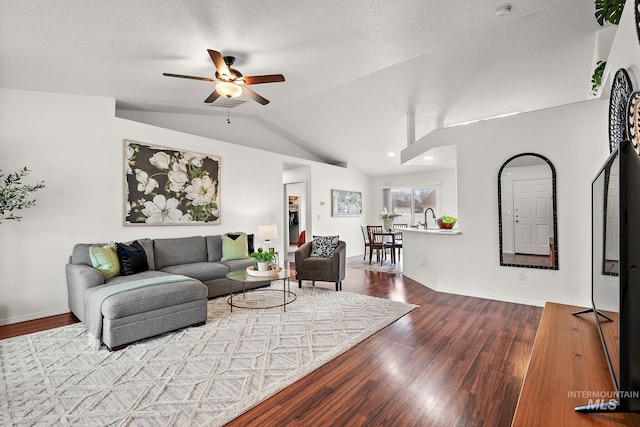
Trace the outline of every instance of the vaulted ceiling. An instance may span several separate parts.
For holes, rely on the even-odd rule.
[[[401,165],[399,152],[407,145],[407,112],[415,113],[415,135],[417,139],[442,126],[518,111],[523,112],[585,100],[589,93],[596,31],[600,28],[593,17],[593,2],[582,0],[512,0],[512,14],[498,18],[495,10],[505,2],[493,0],[323,0],[217,1],[95,0],[0,0],[0,87],[17,89],[113,97],[121,109],[155,112],[172,112],[225,117],[228,111],[202,103],[214,88],[214,83],[165,77],[163,72],[212,77],[215,71],[206,49],[214,49],[237,58],[234,67],[246,75],[283,73],[286,82],[251,86],[258,93],[272,102],[264,106],[240,96],[242,104],[230,110],[233,115],[250,120],[325,161],[349,164],[370,175],[413,173],[427,167]],[[217,137],[214,125],[209,136]]]

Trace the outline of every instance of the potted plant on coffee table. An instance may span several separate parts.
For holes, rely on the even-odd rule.
[[[254,260],[255,270],[260,271],[266,271],[269,269],[269,265],[274,261],[275,257],[275,253],[270,251],[265,251],[261,246],[258,250],[250,255]]]

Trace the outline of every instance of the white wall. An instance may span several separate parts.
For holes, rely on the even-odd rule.
[[[346,257],[362,254],[363,239],[360,227],[364,218],[371,215],[366,203],[371,197],[369,189],[370,177],[355,170],[343,169],[324,164],[315,163],[310,165],[312,177],[311,184],[311,190],[309,195],[311,215],[311,227],[313,235],[339,235],[341,240],[347,242]],[[363,212],[361,217],[331,217],[331,193],[332,189],[362,192],[363,202]]]
[[[437,290],[540,305],[547,301],[590,306],[591,256],[590,189],[591,181],[608,155],[608,108],[611,80],[619,68],[626,68],[636,89],[640,83],[640,46],[636,33],[633,2],[627,2],[607,61],[608,79],[602,93],[602,100],[573,104],[461,127],[438,130],[420,139],[401,154],[404,162],[417,154],[439,145],[457,144],[458,162],[458,225],[464,234],[449,239],[441,238],[440,252],[448,250],[455,253],[438,270],[445,280],[439,280]],[[559,271],[499,267],[497,216],[497,173],[501,164],[511,156],[524,152],[534,152],[544,155],[553,163],[557,173]],[[418,273],[413,278],[424,283],[429,283],[429,275],[417,267]],[[419,267],[423,261],[417,254],[413,260],[409,254],[405,254],[405,268],[410,261]],[[523,273],[525,281],[517,279]]]
[[[640,84],[640,44],[636,33],[633,1],[626,1],[623,13],[621,17],[607,61],[605,72],[606,81],[603,82],[602,97],[608,98],[611,88],[611,84],[616,72],[620,68],[625,68],[630,76],[634,88],[637,89]]]
[[[114,99],[0,89],[0,169],[5,172],[14,171],[26,166],[33,171],[27,182],[46,180],[46,188],[38,192],[36,208],[22,211],[23,222],[4,221],[0,228],[0,324],[22,321],[68,311],[65,272],[64,268],[74,244],[80,242],[123,241],[144,237],[154,238],[217,234],[239,230],[256,233],[258,224],[270,223],[284,224],[283,199],[283,165],[299,159],[114,117]],[[144,142],[221,156],[221,225],[197,226],[123,226],[123,142],[125,138]],[[320,195],[329,194],[330,188],[340,183],[339,189],[348,184],[366,192],[367,177],[357,171],[306,161],[311,167],[311,179],[316,182],[313,188],[312,210],[318,204]],[[359,229],[355,226],[352,233],[350,221],[334,221],[321,210],[317,229],[322,232],[340,234],[351,248],[360,243]],[[284,249],[284,239],[276,243]]]
[[[307,182],[307,203],[306,236],[308,241],[315,235],[339,235],[341,240],[347,242],[346,255],[351,256],[362,254],[363,240],[360,226],[370,214],[368,202],[372,197],[369,187],[371,178],[357,170],[296,159],[295,164],[306,164],[306,166],[288,169],[283,172],[283,183]],[[359,217],[331,217],[331,193],[333,189],[353,191],[360,191],[363,195],[363,214]]]
[[[152,112],[125,110],[117,110],[116,116],[138,122],[145,123],[165,128],[220,140],[258,149],[269,147],[268,151],[315,161],[323,161],[275,132],[276,128],[268,122],[261,120],[257,117],[248,117],[234,109],[230,109],[230,123],[227,123],[226,110],[218,107],[212,107],[212,114],[218,113],[214,115]],[[257,141],[255,135],[261,135]],[[290,138],[295,138],[291,135],[285,135]]]
[[[590,182],[608,155],[608,103],[596,100],[573,104],[470,125],[436,130],[416,143],[427,147],[457,144],[458,226],[463,234],[440,239],[438,250],[451,263],[438,266],[437,290],[442,291],[540,305],[547,301],[553,301],[586,306],[590,304],[590,205]],[[525,152],[533,152],[543,155],[553,163],[557,176],[558,227],[557,246],[559,253],[559,271],[499,266],[497,198],[497,180],[500,167],[510,157]],[[429,283],[429,275],[418,267],[425,261],[418,254],[405,253],[405,275],[409,271],[415,272],[410,277],[424,284]],[[519,280],[519,275],[524,271],[526,281]]]

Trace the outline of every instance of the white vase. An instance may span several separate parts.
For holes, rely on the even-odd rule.
[[[268,269],[268,263],[266,262],[258,262],[258,271],[267,271]]]
[[[388,219],[383,219],[383,227],[385,232],[386,232],[390,231],[393,225],[393,219],[391,218],[386,218]]]

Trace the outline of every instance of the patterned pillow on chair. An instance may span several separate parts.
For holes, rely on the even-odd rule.
[[[339,240],[339,236],[313,236],[311,256],[314,257],[331,257],[338,245]]]

